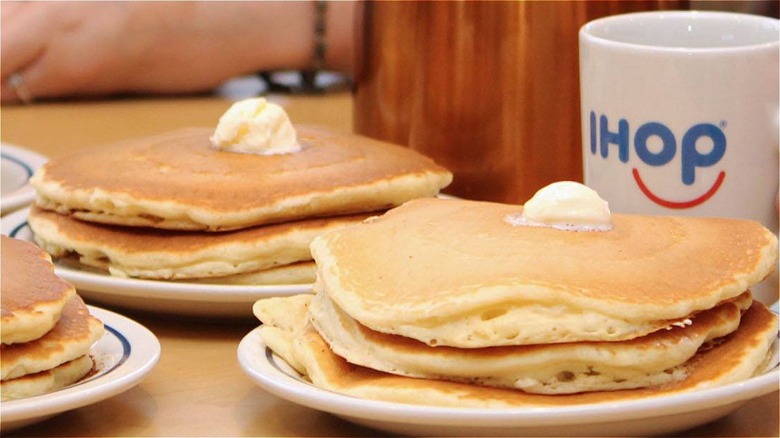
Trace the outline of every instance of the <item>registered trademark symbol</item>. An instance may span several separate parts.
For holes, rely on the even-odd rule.
[[[719,124],[720,128],[725,128],[727,126],[727,122],[725,120],[721,120]]]

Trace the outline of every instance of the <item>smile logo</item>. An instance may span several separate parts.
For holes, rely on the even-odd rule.
[[[720,127],[709,123],[695,124],[684,133],[678,149],[678,142],[672,131],[664,124],[656,122],[649,122],[640,126],[634,134],[633,141],[634,150],[640,160],[649,166],[658,167],[668,165],[679,151],[681,155],[681,182],[689,186],[695,183],[697,168],[711,167],[720,162],[726,151],[726,136]],[[618,159],[624,163],[628,163],[630,131],[628,122],[623,118],[618,121],[617,131],[610,131],[608,118],[602,114],[599,118],[597,131],[596,114],[590,111],[590,149],[592,154],[599,153],[604,159],[608,158],[610,145],[616,146],[618,150]],[[725,171],[720,171],[715,181],[710,187],[694,198],[682,201],[668,200],[658,195],[646,184],[637,168],[632,168],[632,174],[635,182],[640,190],[648,199],[657,204],[670,209],[686,209],[701,205],[714,196],[721,187],[726,176]],[[697,144],[700,140],[711,143],[711,148],[704,154],[697,149]],[[654,144],[661,147],[650,148],[651,138]]]
[[[711,198],[718,190],[722,184],[725,177],[725,171],[719,172],[717,179],[709,189],[701,195],[695,198],[685,201],[673,201],[662,198],[651,191],[643,181],[637,168],[633,168],[632,173],[633,177],[641,192],[649,199],[656,204],[672,209],[688,209],[702,204]]]

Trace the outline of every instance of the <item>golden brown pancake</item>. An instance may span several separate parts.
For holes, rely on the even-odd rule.
[[[463,348],[589,341],[613,341],[630,339],[667,327],[693,314],[735,297],[763,279],[776,267],[778,239],[756,221],[734,219],[612,215],[614,229],[602,232],[580,232],[510,224],[505,218],[523,211],[521,206],[462,200],[422,199],[411,201],[363,224],[325,234],[312,241],[311,250],[319,270],[315,291],[325,292],[344,312],[371,330],[408,337],[433,345],[445,345]]]
[[[263,339],[269,347],[299,373],[305,374],[305,369],[295,358],[293,351],[293,346],[295,338],[305,326],[309,319],[308,308],[312,295],[307,293],[285,297],[274,297],[257,300],[253,306],[253,313],[263,324]]]
[[[222,277],[255,272],[311,260],[309,245],[312,239],[321,233],[360,223],[370,215],[364,214],[303,220],[217,233],[163,230],[150,228],[113,226],[86,222],[33,206],[27,219],[37,243],[56,258],[76,255],[82,264],[107,270],[114,276],[154,279],[184,279]]]
[[[312,261],[304,261],[257,271],[220,277],[202,278],[183,280],[187,282],[205,284],[238,285],[285,285],[312,284],[316,278],[316,264]]]
[[[383,210],[411,199],[435,195],[452,180],[452,174],[428,158],[408,148],[353,135],[310,126],[297,126],[298,140],[303,149],[297,153],[278,155],[261,155],[225,152],[212,149],[209,140],[212,130],[207,128],[188,128],[151,137],[131,140],[96,148],[89,148],[51,160],[36,172],[31,181],[37,192],[37,203],[45,208],[93,222],[172,229],[203,230],[226,230],[318,216],[329,216]]]
[[[0,294],[2,319],[0,323],[0,338],[3,344],[23,343],[39,338],[49,331],[58,321],[63,308],[76,294],[75,288],[70,284],[60,279],[54,272],[54,267],[48,254],[31,243],[2,235],[0,242],[2,254],[2,284]]]
[[[663,385],[686,378],[687,372],[685,364],[701,347],[733,332],[739,326],[741,311],[750,307],[752,300],[750,292],[746,292],[734,301],[727,302],[692,316],[688,323],[629,340],[610,342],[584,342],[466,349],[450,347],[432,347],[413,339],[372,331],[347,316],[324,294],[318,293],[308,306],[312,324],[334,353],[352,363],[392,374],[473,383],[482,385],[518,389],[531,393],[558,394],[625,389]]]
[[[305,322],[309,319],[308,310],[313,294],[300,294],[286,297],[273,297],[257,300],[253,305],[253,314],[261,321],[266,324],[276,327],[288,332],[293,332],[303,328]]]
[[[606,403],[669,395],[682,392],[713,387],[743,380],[763,371],[759,366],[764,362],[771,344],[777,335],[777,317],[760,303],[755,302],[743,316],[739,329],[713,348],[698,352],[688,363],[688,376],[685,380],[658,387],[561,395],[530,394],[522,391],[438,380],[406,377],[390,374],[351,364],[331,351],[325,341],[310,323],[294,335],[293,353],[305,371],[305,375],[317,387],[362,398],[422,405],[485,408],[524,407],[554,407],[596,403]],[[265,325],[260,328],[264,340]]]
[[[92,369],[94,364],[92,359],[89,355],[85,355],[51,369],[32,374],[28,374],[23,376],[12,379],[4,380],[0,384],[0,392],[3,401],[25,398],[47,393],[66,387],[80,380],[88,374]]]
[[[0,357],[0,380],[12,379],[26,375],[48,370],[89,353],[93,343],[100,339],[104,330],[103,323],[89,314],[89,310],[79,296],[75,294],[66,305],[59,320],[55,326],[41,338],[28,342],[1,346],[2,350]]]

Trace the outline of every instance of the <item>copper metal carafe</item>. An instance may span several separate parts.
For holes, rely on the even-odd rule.
[[[687,8],[687,1],[369,1],[361,4],[356,32],[357,50],[354,95],[354,129],[356,133],[407,145],[431,157],[454,172],[454,182],[446,192],[466,198],[516,203],[524,202],[538,189],[556,180],[582,180],[577,30],[586,22],[601,16],[651,9]]]

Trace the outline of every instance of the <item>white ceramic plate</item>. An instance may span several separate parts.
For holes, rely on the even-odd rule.
[[[34,189],[27,183],[30,177],[48,158],[28,149],[2,142],[0,146],[0,156],[2,160],[1,177],[0,214],[5,214],[29,204],[33,201],[35,194]]]
[[[87,306],[93,315],[104,322],[105,330],[104,336],[92,347],[91,354],[95,360],[97,372],[91,376],[73,385],[57,391],[34,397],[2,402],[1,406],[2,412],[1,420],[3,433],[43,420],[57,414],[78,408],[104,400],[127,390],[138,384],[152,370],[159,360],[161,350],[159,341],[152,332],[136,322],[118,314],[97,307]]]
[[[505,409],[439,408],[360,399],[317,388],[306,381],[263,343],[256,328],[244,337],[238,346],[238,360],[245,373],[262,388],[282,398],[301,405],[333,414],[355,423],[396,434],[420,436],[609,436],[656,436],[695,427],[729,414],[751,399],[777,390],[779,376],[776,353],[769,372],[746,381],[710,389],[659,397],[627,401],[560,407],[520,408]]]
[[[312,285],[279,285],[267,286],[200,284],[181,282],[170,282],[113,277],[105,273],[73,265],[55,263],[55,272],[62,278],[71,283],[78,289],[81,296],[91,302],[132,309],[164,313],[189,317],[242,318],[253,319],[252,306],[257,299],[275,296],[285,296],[309,292]],[[26,221],[29,209],[23,209],[2,218],[1,234],[33,242],[32,233]]]

